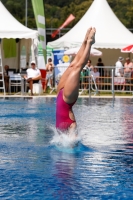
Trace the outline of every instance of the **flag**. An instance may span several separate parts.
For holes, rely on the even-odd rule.
[[[32,4],[34,12],[35,17],[38,30],[41,44],[42,44],[43,52],[45,62],[46,64],[46,35],[45,20],[45,16],[44,9],[43,0],[32,0]]]
[[[68,25],[69,23],[75,19],[75,15],[74,17],[71,13],[69,16],[63,24],[56,30],[51,34],[51,37],[54,38],[60,31],[62,29]]]

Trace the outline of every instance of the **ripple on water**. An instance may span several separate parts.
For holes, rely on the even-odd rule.
[[[0,180],[0,198],[5,200],[10,199],[132,199],[133,193],[132,187],[133,173],[133,136],[132,129],[133,107],[132,108],[133,101],[130,99],[116,99],[113,103],[111,99],[79,99],[74,107],[74,111],[78,126],[78,137],[76,140],[66,135],[59,136],[53,127],[55,123],[55,99],[41,98],[35,98],[33,99],[12,99],[4,100],[0,99],[1,110],[0,115]]]

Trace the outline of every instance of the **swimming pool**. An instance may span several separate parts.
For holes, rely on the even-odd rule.
[[[80,139],[78,146],[73,149],[61,147],[59,149],[54,142],[56,136],[56,132],[54,128],[55,120],[55,98],[11,98],[7,99],[0,99],[0,108],[1,106],[0,118],[0,199],[54,199],[108,199],[133,199],[133,130],[132,126],[133,116],[133,99],[116,99],[113,103],[112,99],[93,99],[89,100],[89,98],[79,99],[74,107],[74,112],[78,123]]]

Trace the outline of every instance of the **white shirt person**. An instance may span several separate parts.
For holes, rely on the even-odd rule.
[[[26,73],[27,71],[27,79],[30,78],[36,77],[41,75],[41,73],[39,69],[35,68],[36,69],[31,68],[27,69]],[[39,80],[40,80],[40,79],[39,78]]]
[[[39,81],[40,79],[41,81],[42,76],[41,78],[41,73],[39,69],[36,68],[36,64],[35,61],[31,61],[31,68],[27,69],[27,75],[25,76],[24,77],[29,84],[29,85],[31,92],[31,96],[33,96],[33,83],[38,83]]]
[[[118,60],[115,65],[115,76],[120,77],[123,75],[124,71],[122,61],[125,60],[121,57],[119,57]]]

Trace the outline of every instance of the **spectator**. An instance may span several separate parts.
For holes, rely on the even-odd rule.
[[[91,60],[88,60],[86,66],[85,66],[87,70],[92,71],[93,69],[93,65],[91,64]]]
[[[98,64],[97,62],[96,66],[99,66],[99,70],[100,76],[104,76],[104,71],[102,67],[103,65],[104,67],[104,63],[103,63],[101,58],[99,58],[98,60]]]
[[[81,72],[80,75],[80,88],[82,89],[86,89],[87,85],[86,87],[86,67],[84,67]]]
[[[9,66],[7,65],[5,65],[4,68],[4,75],[8,75]]]
[[[51,57],[50,59],[49,57],[48,62],[46,65],[46,79],[44,87],[44,92],[46,92],[47,87],[49,80],[50,82],[51,87],[53,87],[53,77],[54,67]]]
[[[99,79],[100,75],[100,74],[97,67],[95,66],[92,72],[91,71],[91,75],[93,75],[93,76],[95,80],[95,81]]]
[[[127,56],[126,61],[124,65],[124,72],[125,82],[126,84],[130,84],[131,82],[131,74],[133,66],[133,63],[131,62],[129,56],[128,58]],[[123,91],[125,88],[126,87],[123,87]]]
[[[97,66],[95,66],[93,70],[92,72],[91,70],[91,75],[92,75],[96,83],[97,84],[99,89],[101,88],[99,88],[100,78],[99,80],[100,74],[98,70]]]
[[[91,62],[90,58],[87,62],[87,63],[83,69],[81,73],[82,79],[81,83],[82,82],[83,82],[84,88],[84,89],[88,89],[87,88],[89,84],[89,79],[90,73],[93,69],[93,65],[92,67]]]
[[[133,67],[133,63],[131,62],[129,57],[125,59],[127,60],[126,61],[124,65],[124,74],[127,73],[131,73]]]
[[[4,67],[4,77],[5,87],[5,91],[8,92],[9,92],[9,78],[8,73],[9,67],[10,66],[6,65]]]
[[[118,60],[115,65],[115,76],[120,77],[124,76],[123,75],[123,63],[122,63],[124,59],[125,58],[119,57]]]
[[[132,85],[131,90],[133,90],[133,69],[132,67],[131,76],[131,83]],[[132,61],[133,63],[133,60]]]
[[[36,68],[36,64],[35,61],[31,61],[31,68],[27,69],[27,75],[24,76],[24,77],[29,84],[29,85],[31,92],[31,96],[33,96],[33,84],[35,83],[39,83],[39,80],[41,80],[41,74],[40,70]]]

